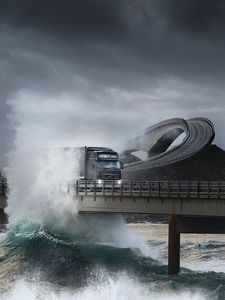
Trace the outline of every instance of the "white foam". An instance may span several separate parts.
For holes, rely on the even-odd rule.
[[[205,300],[209,298],[200,291],[186,291],[180,292],[165,291],[161,292],[157,291],[153,285],[151,286],[142,284],[130,278],[126,275],[119,275],[116,279],[109,276],[102,282],[97,284],[92,284],[77,290],[78,291],[66,290],[68,289],[54,291],[52,287],[42,285],[35,281],[31,283],[27,283],[22,280],[18,282],[10,294],[7,295],[1,294],[0,299],[9,300],[22,300],[26,299],[33,300],[39,299],[58,300],[106,300],[147,300],[153,299],[160,300]]]
[[[6,233],[0,233],[0,242],[6,239],[7,235]]]

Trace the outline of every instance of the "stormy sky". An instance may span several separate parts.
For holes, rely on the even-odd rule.
[[[131,138],[137,131],[162,120],[173,117],[189,118],[199,116],[209,117],[216,126],[216,143],[225,149],[224,129],[225,125],[225,1],[219,0],[64,0],[0,0],[0,133],[1,141],[0,148],[1,166],[5,161],[4,155],[13,147],[16,134],[20,133],[23,137],[20,142],[25,143],[29,140],[37,144],[62,146],[101,145],[120,147],[122,141]]]

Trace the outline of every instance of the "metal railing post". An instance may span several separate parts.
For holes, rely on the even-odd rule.
[[[112,196],[114,202],[114,180],[112,180]]]
[[[139,185],[139,196],[142,197],[142,182],[140,182]]]
[[[76,184],[76,195],[78,196],[79,195],[78,191],[79,187],[79,181],[77,179]]]
[[[87,197],[87,180],[85,178],[85,183],[84,181],[85,187],[85,194]]]
[[[94,180],[94,201],[96,201],[96,180]]]
[[[105,195],[105,180],[103,180],[103,186],[102,193],[104,197]]]
[[[149,183],[149,198],[151,198],[151,180]]]

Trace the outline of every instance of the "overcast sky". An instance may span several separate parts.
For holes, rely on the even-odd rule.
[[[175,117],[187,118],[202,116],[210,118],[216,126],[216,143],[225,149],[224,129],[225,123],[225,2],[220,0],[81,0],[0,0],[0,133],[1,139],[0,150],[1,164],[6,160],[2,156],[12,148],[16,133],[20,133],[21,144],[31,140],[33,145],[60,146],[98,145],[120,147],[123,140],[129,140],[137,131],[164,119]]]

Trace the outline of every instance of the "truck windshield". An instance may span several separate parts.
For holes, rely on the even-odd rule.
[[[106,169],[110,168],[114,168],[119,169],[121,168],[120,163],[119,161],[112,161],[102,160],[104,161],[99,161],[99,168],[106,168]]]

